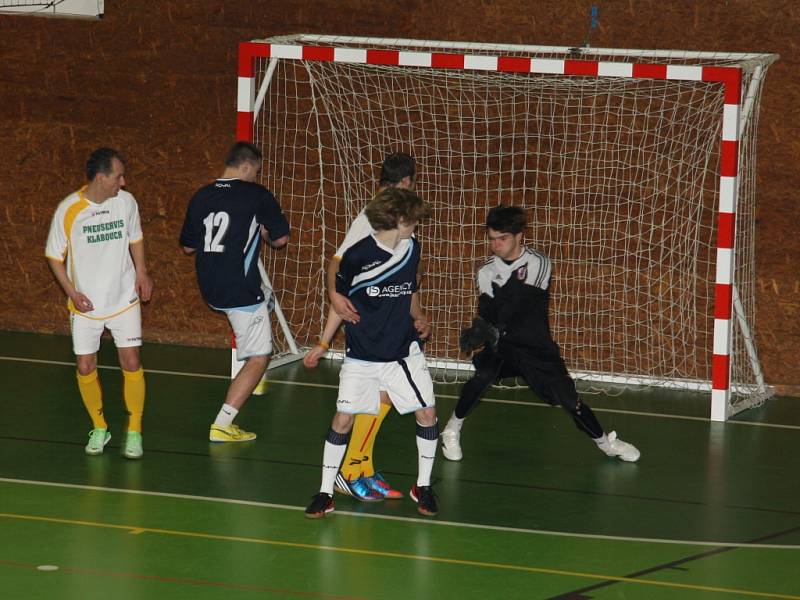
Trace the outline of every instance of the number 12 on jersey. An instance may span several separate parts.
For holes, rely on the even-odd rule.
[[[225,248],[222,242],[227,231],[230,221],[228,213],[224,212],[210,213],[203,221],[205,228],[205,233],[204,248],[205,252],[224,252]]]

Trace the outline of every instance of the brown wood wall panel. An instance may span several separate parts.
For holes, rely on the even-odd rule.
[[[592,35],[592,46],[609,47],[775,52],[782,57],[768,72],[762,103],[758,151],[758,319],[758,344],[769,383],[800,385],[800,363],[794,355],[800,344],[800,238],[797,234],[800,140],[800,84],[797,80],[800,6],[788,0],[729,0],[725,2],[544,0],[535,2],[503,0],[407,1],[403,3],[347,0],[306,0],[298,2],[162,0],[113,0],[106,3],[106,17],[98,22],[0,14],[0,272],[0,325],[2,329],[66,333],[68,329],[63,296],[50,275],[42,253],[52,211],[61,198],[82,184],[84,162],[90,151],[101,144],[120,148],[129,159],[129,187],[140,203],[150,270],[156,285],[154,300],[144,309],[145,339],[151,341],[220,346],[228,342],[226,322],[206,309],[195,285],[192,260],[182,255],[176,242],[187,200],[195,189],[221,172],[220,160],[235,131],[237,43],[244,40],[299,32],[554,45],[579,45],[585,39],[590,5],[600,6],[600,27]]]

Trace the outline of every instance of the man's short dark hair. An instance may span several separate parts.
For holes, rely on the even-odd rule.
[[[105,147],[101,147],[92,152],[86,164],[86,171],[87,181],[93,181],[97,174],[100,173],[107,175],[113,171],[113,159],[116,158],[124,165],[125,161],[121,153],[113,148]]]
[[[261,164],[263,155],[259,148],[248,142],[242,141],[238,141],[231,146],[225,160],[226,167],[238,167],[245,162],[249,162]]]
[[[396,152],[387,156],[382,164],[379,185],[381,187],[394,186],[401,182],[405,177],[414,178],[416,172],[415,161],[410,155],[400,152]]]
[[[401,220],[408,224],[415,224],[430,214],[430,207],[412,191],[400,188],[388,187],[379,192],[367,205],[364,210],[366,216],[372,228],[377,231],[387,231],[397,228]]]
[[[517,234],[523,231],[526,226],[526,220],[524,212],[522,208],[515,206],[506,206],[501,204],[489,210],[486,221],[486,227],[495,231],[506,233]]]

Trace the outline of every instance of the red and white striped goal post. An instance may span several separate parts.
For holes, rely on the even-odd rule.
[[[711,376],[711,420],[725,421],[731,392],[730,385],[736,211],[738,194],[739,142],[743,71],[741,66],[715,66],[659,63],[614,62],[581,58],[547,58],[475,54],[445,51],[421,51],[412,49],[362,48],[300,43],[277,43],[267,40],[244,42],[239,45],[237,119],[237,140],[252,141],[256,87],[256,60],[265,58],[286,60],[311,61],[453,70],[489,71],[572,77],[604,77],[704,82],[719,83],[723,89],[724,100],[720,154],[713,348]],[[441,44],[409,40],[390,40],[317,36],[298,36],[298,40],[312,39],[353,43],[418,46]],[[720,57],[744,60],[773,55],[696,53],[661,51],[661,56],[667,58],[673,55],[682,59]],[[576,49],[527,46],[511,46],[552,53],[560,52],[570,55]],[[492,44],[464,44],[468,48],[502,48]],[[641,56],[660,55],[657,51],[652,54],[640,52]],[[609,50],[627,58],[621,51]],[[605,49],[593,49],[598,54]]]

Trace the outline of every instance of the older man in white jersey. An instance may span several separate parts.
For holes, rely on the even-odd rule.
[[[100,455],[111,437],[103,412],[103,396],[97,372],[97,354],[103,329],[110,329],[116,346],[123,377],[123,397],[129,417],[123,455],[134,460],[142,456],[142,419],[145,396],[145,384],[139,351],[142,341],[140,301],[149,302],[154,285],[147,273],[138,205],[133,195],[122,189],[126,184],[124,159],[117,150],[99,147],[88,159],[86,169],[88,184],[64,199],[55,211],[46,245],[46,257],[57,281],[67,296],[74,352],[76,356],[78,388],[93,425],[85,451],[89,455]]]

